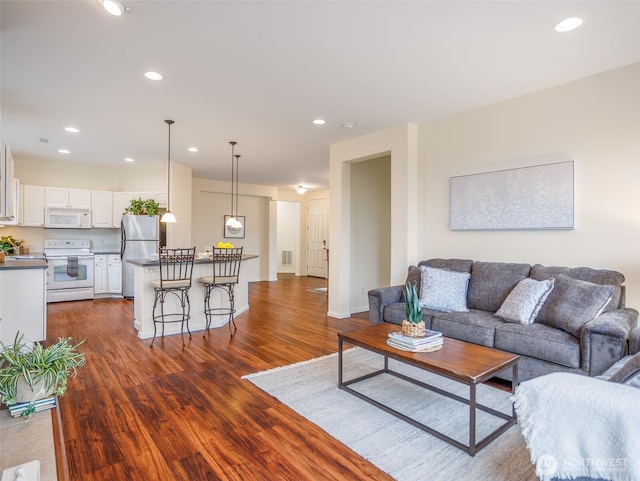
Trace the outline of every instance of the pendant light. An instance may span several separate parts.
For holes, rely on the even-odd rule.
[[[171,139],[171,126],[175,122],[172,120],[165,120],[165,122],[168,126],[168,150],[167,173],[167,210],[162,217],[160,221],[164,223],[175,223],[177,218],[171,213],[170,206],[170,172],[171,174],[170,165]]]
[[[239,193],[238,182],[238,160],[241,155],[235,154],[235,145],[238,143],[234,141],[229,141],[232,148],[231,163],[232,168],[231,185],[231,211],[230,216],[227,220],[225,225],[228,232],[232,234],[236,234],[240,233],[242,229],[242,225],[238,217],[238,197]],[[235,204],[235,210],[233,209]]]

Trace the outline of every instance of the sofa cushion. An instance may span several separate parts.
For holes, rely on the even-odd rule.
[[[509,294],[496,313],[496,316],[508,322],[518,322],[522,324],[532,324],[535,320],[539,312],[554,286],[554,278],[538,281],[529,277],[520,281]]]
[[[599,315],[603,311],[615,292],[615,287],[610,285],[602,285],[571,278],[561,274],[555,280],[554,288],[542,308],[538,316],[537,321],[552,327],[559,328],[579,338],[583,325]]]
[[[494,334],[495,328],[504,322],[489,312],[474,310],[468,312],[454,312],[448,313],[438,312],[434,312],[431,321],[431,329],[442,332],[444,336],[490,347],[494,347]]]
[[[493,313],[498,310],[508,295],[518,282],[525,278],[529,277],[530,265],[524,264],[489,262],[474,262],[471,271],[471,278],[469,283],[468,302],[468,308],[486,311]]]
[[[536,323],[528,325],[509,323],[504,323],[495,329],[495,348],[573,368],[580,368],[580,340],[568,333],[545,325]]]
[[[473,264],[473,260],[465,259],[447,259],[435,258],[433,259],[424,260],[419,262],[418,267],[424,266],[455,271],[460,272],[465,272],[470,273]]]
[[[613,310],[624,307],[623,298],[623,289],[622,284],[625,280],[624,276],[621,272],[603,269],[599,270],[586,267],[581,267],[573,268],[558,266],[543,266],[539,264],[535,264],[531,269],[530,277],[540,281],[552,277],[556,277],[561,274],[566,275],[572,278],[598,284],[615,286],[616,290],[611,300],[606,306],[605,311]]]
[[[421,266],[422,276],[421,280],[422,284],[421,289],[420,306],[424,308],[447,312],[458,311],[468,311],[467,306],[467,293],[470,274],[468,273],[434,268],[426,266]]]

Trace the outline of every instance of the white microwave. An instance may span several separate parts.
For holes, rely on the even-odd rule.
[[[58,208],[50,207],[45,209],[45,228],[91,228],[91,210],[82,208]]]

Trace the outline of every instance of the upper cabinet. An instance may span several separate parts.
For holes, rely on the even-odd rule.
[[[91,209],[92,191],[87,189],[74,189],[55,187],[45,186],[45,207],[58,207],[87,208]]]
[[[167,208],[168,196],[167,192],[155,192],[155,196],[154,197],[155,199],[158,203],[160,208],[164,208],[165,209]]]
[[[14,162],[11,153],[10,147],[4,143],[0,143],[0,219],[4,225],[17,222],[17,214],[18,184],[14,178]]]
[[[22,210],[20,218],[20,225],[25,226],[44,227],[44,208],[45,186],[30,185],[24,185],[21,187],[22,195]]]
[[[133,192],[113,192],[113,204],[112,226],[115,228],[119,228],[120,226],[123,213],[126,207],[130,206],[130,202],[133,198]]]
[[[92,217],[92,227],[97,228],[113,228],[113,193],[110,191],[95,191],[91,191]]]
[[[132,199],[155,199],[159,204],[160,208],[166,208],[167,193],[160,191],[127,191],[117,192],[30,185],[19,186],[19,193],[16,203],[19,207],[19,214],[15,217],[20,219],[19,226],[44,227],[44,213],[46,207],[63,208],[80,208],[91,209],[92,217],[92,228],[119,228],[124,210],[129,206]],[[13,222],[4,221],[5,225]],[[17,190],[18,186],[17,180],[15,180]]]

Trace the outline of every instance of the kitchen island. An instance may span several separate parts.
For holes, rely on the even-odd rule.
[[[126,261],[135,266],[134,273],[134,317],[133,324],[138,333],[138,337],[142,339],[152,338],[154,333],[153,316],[154,289],[150,286],[150,282],[159,279],[159,261],[155,259],[133,259]],[[189,292],[191,311],[191,318],[189,322],[189,328],[192,332],[204,330],[206,326],[206,321],[204,313],[204,287],[198,282],[198,278],[212,275],[212,259],[195,259],[193,270],[191,288]],[[244,265],[247,261],[258,258],[257,255],[243,254],[240,272],[239,281],[235,288],[235,300],[236,316],[249,309],[247,269]],[[217,288],[212,294],[211,304],[220,307],[225,307],[229,305],[227,297]],[[181,309],[176,296],[167,296],[165,303],[165,312],[176,312]],[[165,335],[180,334],[180,323],[166,323],[165,328]],[[227,325],[227,319],[222,316],[214,316],[210,327],[215,328]],[[160,336],[162,326],[158,325],[158,336]]]
[[[42,341],[46,339],[46,322],[47,318],[46,293],[47,265],[46,259],[7,257],[4,263],[0,263],[0,341],[5,345],[13,343],[17,332],[24,334],[25,340],[34,341]]]

